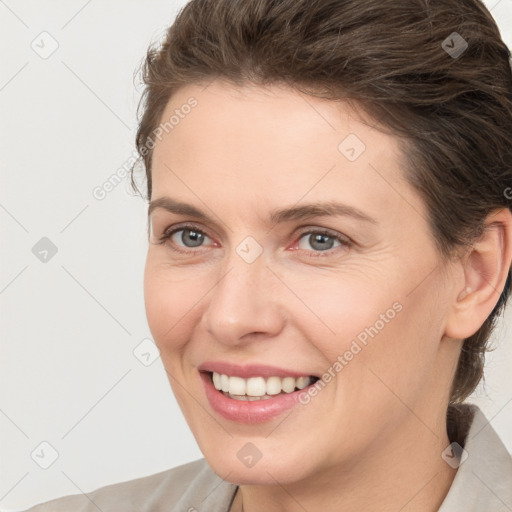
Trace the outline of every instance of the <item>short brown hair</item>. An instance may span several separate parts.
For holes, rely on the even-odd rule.
[[[374,120],[400,138],[407,167],[406,179],[419,193],[427,206],[433,239],[442,255],[446,257],[472,243],[482,231],[484,219],[493,209],[511,206],[507,192],[512,185],[512,78],[510,54],[489,11],[480,0],[192,0],[181,10],[162,43],[149,48],[142,70],[144,89],[140,105],[142,113],[136,139],[137,148],[146,172],[147,198],[151,198],[152,139],[170,97],[182,86],[221,79],[237,85],[250,83],[258,85],[283,84],[302,92],[324,99],[354,101]],[[492,329],[510,294],[510,270],[507,283],[494,310],[476,333],[464,341],[451,391],[451,404],[462,402],[475,388],[483,375],[484,358]]]

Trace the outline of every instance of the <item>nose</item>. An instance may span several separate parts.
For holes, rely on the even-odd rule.
[[[223,273],[211,292],[210,299],[203,313],[202,322],[208,333],[221,344],[234,346],[243,345],[256,340],[263,340],[277,336],[284,327],[286,320],[282,299],[283,286],[266,264],[265,260],[261,255],[255,262],[247,263],[235,251],[227,263]]]

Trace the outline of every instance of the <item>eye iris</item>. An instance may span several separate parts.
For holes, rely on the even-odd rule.
[[[333,246],[335,241],[333,237],[322,233],[311,233],[308,238],[310,245],[315,249],[321,251],[330,250]],[[205,235],[201,232],[188,228],[181,229],[181,242],[188,247],[199,247],[204,240]]]
[[[204,234],[194,230],[190,229],[184,229],[181,236],[181,240],[186,246],[191,247],[195,247],[200,245],[204,238]],[[185,234],[188,233],[188,236]]]
[[[327,250],[333,247],[334,242],[333,238],[327,235],[319,233],[321,234],[311,234],[309,237],[309,241],[312,247],[319,250]],[[331,243],[327,243],[327,247],[325,244],[326,240]],[[316,246],[316,245],[319,241],[320,246]]]

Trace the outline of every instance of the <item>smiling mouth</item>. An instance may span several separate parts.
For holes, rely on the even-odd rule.
[[[301,390],[313,384],[319,380],[317,376],[286,377],[273,376],[264,378],[260,376],[245,378],[212,372],[207,372],[214,386],[220,393],[229,398],[242,401],[254,401],[271,399],[276,396],[290,394],[296,391]]]

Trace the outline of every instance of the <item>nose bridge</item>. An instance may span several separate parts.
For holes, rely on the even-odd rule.
[[[222,343],[237,344],[246,334],[261,333],[271,336],[276,335],[282,327],[283,319],[278,297],[273,291],[275,287],[275,277],[267,267],[267,262],[263,252],[263,248],[254,240],[246,239],[231,250],[223,268],[223,272],[213,289],[206,309],[203,314],[206,327],[212,336]]]

